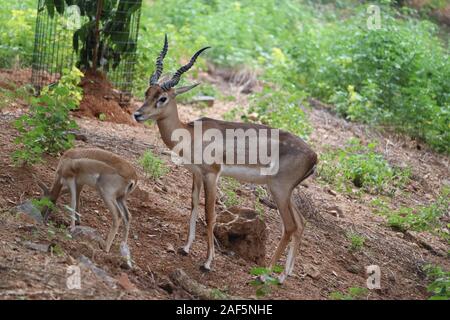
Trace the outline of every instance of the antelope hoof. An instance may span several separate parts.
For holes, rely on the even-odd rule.
[[[278,278],[278,280],[279,284],[283,284],[286,279],[287,275],[286,277],[285,273],[282,273]]]
[[[177,253],[183,256],[187,256],[189,253],[190,252],[186,250],[185,247],[180,247],[177,252],[179,252]]]
[[[211,271],[211,268],[210,267],[205,265],[201,265],[200,267],[200,271],[205,272],[203,273],[207,273]]]
[[[122,264],[120,266],[122,269],[129,270],[133,269],[133,265],[131,260],[124,257],[123,260],[124,260]]]
[[[120,266],[124,269],[131,269],[133,268],[131,256],[128,245],[124,242],[122,242],[120,246],[120,254],[123,260],[123,264]]]

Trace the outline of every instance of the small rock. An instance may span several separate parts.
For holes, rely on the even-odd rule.
[[[137,289],[136,286],[130,281],[127,274],[125,273],[121,273],[117,280],[118,284],[126,291],[130,291],[129,292],[138,290]]]
[[[28,241],[27,241],[22,244],[27,248],[30,249],[37,251],[44,252],[48,252],[50,246],[47,244],[41,244],[35,243]]]
[[[81,255],[78,260],[79,260],[80,264],[89,269],[97,276],[104,281],[107,285],[113,289],[117,288],[116,282],[117,284],[117,280],[108,275],[108,273],[102,269],[98,267],[88,258],[83,255]]]
[[[346,265],[346,270],[351,273],[356,274],[360,273],[361,272],[361,268],[358,266],[354,264],[350,264],[352,265]]]
[[[332,206],[334,207],[328,208],[330,209],[326,212],[338,218],[340,218],[344,217],[344,215],[342,209],[337,206]]]
[[[133,190],[133,191],[130,196],[134,198],[138,199],[143,202],[147,202],[150,200],[150,196],[148,192],[142,189],[138,186]]]
[[[317,267],[309,263],[307,263],[303,265],[304,270],[307,275],[314,279],[318,279],[320,275],[320,273]]]
[[[256,112],[252,112],[254,113],[250,113],[248,116],[248,119],[254,122],[258,121],[259,116]]]
[[[169,252],[175,253],[175,251],[174,246],[170,243],[168,243],[166,247],[166,251]]]
[[[173,293],[175,288],[174,285],[167,277],[163,276],[162,276],[159,281],[158,286],[170,294],[172,294]]]
[[[24,219],[28,220],[25,222],[30,223],[30,220],[31,221],[39,223],[43,223],[43,218],[41,212],[33,205],[31,201],[27,201],[11,209],[14,211],[18,213],[28,216]]]
[[[338,194],[333,190],[331,189],[327,189],[327,192],[332,195],[335,196]]]

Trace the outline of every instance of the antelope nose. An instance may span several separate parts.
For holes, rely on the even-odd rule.
[[[137,121],[141,120],[142,116],[141,112],[137,111],[133,114],[135,120]]]

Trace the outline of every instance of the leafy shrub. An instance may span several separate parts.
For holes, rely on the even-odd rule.
[[[362,249],[364,245],[365,241],[365,237],[353,232],[349,232],[346,236],[350,241],[351,245],[350,249],[353,251],[358,251]]]
[[[404,231],[408,230],[421,231],[432,231],[445,238],[450,240],[450,237],[448,233],[448,226],[443,225],[441,218],[448,213],[448,209],[450,204],[450,187],[444,187],[441,192],[437,200],[428,206],[421,206],[417,208],[401,207],[394,211],[390,211],[386,206],[378,211],[387,217],[389,226]]]
[[[154,179],[158,179],[167,173],[169,170],[166,166],[163,160],[154,155],[152,151],[148,149],[139,159],[139,163],[142,167],[146,175]]]
[[[0,25],[0,67],[10,67],[17,64],[26,66],[31,65],[32,55],[34,43],[34,27],[36,16],[36,1],[32,0],[26,0],[22,1],[1,1],[0,20],[2,22]]]
[[[32,199],[32,201],[31,201],[34,207],[38,209],[41,213],[45,208],[47,208],[51,211],[55,211],[56,209],[56,207],[54,203],[47,197],[43,197],[39,199]]]
[[[256,288],[256,297],[264,297],[272,292],[272,288],[278,286],[280,283],[278,278],[272,276],[272,273],[279,274],[283,271],[283,268],[279,266],[276,266],[272,269],[261,267],[256,267],[250,270],[250,274],[253,276],[258,277],[250,282],[251,285]]]
[[[450,300],[450,271],[443,271],[441,267],[432,265],[427,265],[422,269],[426,272],[428,279],[432,281],[427,287],[427,291],[433,295],[428,299],[433,300]]]
[[[304,112],[299,105],[301,98],[300,94],[291,93],[281,90],[274,90],[266,86],[262,92],[254,94],[251,100],[247,115],[242,116],[244,120],[249,120],[249,114],[253,114],[262,123],[272,127],[286,130],[291,132],[300,137],[307,138],[312,129]]]
[[[403,187],[409,176],[409,171],[392,168],[382,155],[375,152],[376,143],[370,143],[366,146],[362,145],[358,139],[350,139],[346,147],[340,150],[326,152],[322,154],[319,162],[318,173],[321,180],[334,185],[341,190],[352,191],[353,187],[361,188],[364,191],[372,193],[385,193],[392,194],[399,187]]]
[[[450,152],[450,133],[448,126],[450,119],[450,85],[447,79],[450,77],[450,60],[446,49],[436,34],[438,27],[427,21],[420,21],[407,17],[398,20],[396,11],[386,6],[382,6],[381,30],[367,30],[367,20],[366,5],[363,5],[347,18],[344,23],[335,17],[331,17],[328,24],[316,24],[305,29],[301,36],[297,36],[288,52],[294,59],[299,88],[327,102],[335,104],[338,112],[349,119],[375,124],[394,125],[397,129],[424,140],[437,150]]]
[[[53,88],[48,87],[44,88],[39,97],[31,99],[31,105],[28,114],[21,116],[14,124],[20,135],[15,139],[15,143],[19,144],[20,148],[13,153],[13,160],[17,163],[26,163],[30,164],[42,161],[42,155],[46,153],[51,155],[55,155],[73,146],[74,135],[69,131],[77,128],[76,122],[70,119],[69,112],[77,108],[82,98],[82,90],[78,85],[83,74],[78,69],[74,68],[69,72],[66,71],[57,84]]]

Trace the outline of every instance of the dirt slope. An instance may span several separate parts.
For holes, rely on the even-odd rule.
[[[77,146],[95,146],[115,152],[133,162],[141,174],[139,188],[128,202],[133,219],[129,243],[135,266],[133,270],[122,269],[117,240],[110,254],[106,254],[90,241],[68,238],[60,224],[69,224],[63,208],[53,219],[57,227],[46,227],[34,224],[23,216],[1,211],[40,194],[31,173],[50,185],[58,159],[48,157],[45,163],[28,168],[17,168],[12,165],[9,155],[17,147],[12,143],[16,134],[10,123],[24,111],[17,108],[0,110],[0,298],[90,299],[95,298],[120,299],[157,299],[196,298],[171,283],[168,276],[180,266],[191,277],[200,283],[233,295],[255,298],[255,290],[249,283],[252,279],[248,272],[254,265],[238,257],[217,252],[212,272],[204,274],[198,269],[206,255],[205,227],[199,221],[196,240],[190,256],[180,256],[171,250],[182,245],[186,239],[190,209],[191,176],[186,170],[171,163],[156,127],[110,123],[86,118],[76,119],[88,142],[77,141]],[[268,298],[279,299],[327,299],[332,291],[345,291],[351,287],[365,287],[366,280],[365,267],[374,263],[381,268],[381,289],[370,291],[366,299],[423,299],[427,297],[425,276],[420,269],[424,263],[436,263],[448,269],[450,264],[447,258],[448,246],[436,237],[425,234],[410,236],[391,230],[382,217],[373,214],[370,205],[371,195],[358,198],[335,192],[312,176],[298,190],[316,206],[316,212],[308,215],[308,223],[294,273],[282,286],[274,289]],[[379,141],[379,150],[393,163],[403,162],[413,168],[412,197],[400,196],[396,202],[407,205],[426,204],[436,198],[438,186],[450,180],[448,158],[431,152],[422,146],[420,151],[414,141],[388,134],[383,135],[365,127],[349,123],[318,107],[308,111],[314,130],[310,141],[319,154],[327,144],[340,146],[350,137]],[[82,224],[95,228],[105,237],[110,225],[110,215],[96,193],[86,189],[82,195]],[[82,290],[67,290],[65,284],[67,267],[77,263],[82,255],[87,257],[118,283],[115,289],[87,268],[82,267]],[[136,161],[148,147],[164,159],[171,171],[157,182],[146,178]],[[264,207],[269,234],[266,252],[273,252],[280,236],[280,218],[275,210]],[[363,251],[352,253],[346,234],[350,230],[364,235],[367,239]],[[255,198],[253,185],[242,185],[240,195],[244,206],[253,207]],[[201,111],[202,114],[217,117],[232,106],[218,102],[213,108]],[[188,106],[180,106],[180,114],[184,120],[193,120],[201,114]],[[30,249],[25,241],[51,245],[51,252],[42,252]],[[337,218],[328,212],[337,205],[344,214]],[[69,203],[68,197],[64,197],[60,203]],[[246,101],[243,95],[239,100]]]

